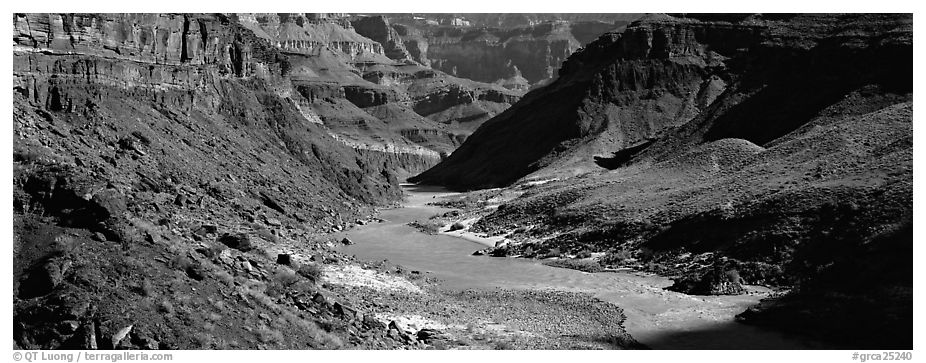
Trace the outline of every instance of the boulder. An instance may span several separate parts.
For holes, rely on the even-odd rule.
[[[387,326],[381,322],[374,317],[373,314],[365,314],[362,321],[364,326],[371,328],[384,328]]]
[[[246,234],[240,233],[225,233],[217,240],[230,248],[236,249],[240,251],[245,252],[249,251],[253,249],[250,239]]]
[[[465,228],[465,225],[460,222],[455,222],[449,227],[448,231],[454,231],[461,230]]]
[[[185,273],[191,278],[195,280],[199,281],[204,280],[206,273],[205,269],[201,263],[195,261],[191,261],[185,268]]]
[[[31,298],[48,294],[64,281],[65,276],[72,264],[70,260],[64,256],[57,256],[38,263],[31,268],[25,280],[20,284],[19,291],[19,296],[23,298]]]
[[[192,231],[193,233],[201,236],[205,236],[209,234],[216,234],[218,229],[216,225],[205,225],[205,224],[198,227]]]
[[[435,329],[428,328],[424,328],[417,332],[417,336],[418,340],[424,342],[428,344],[432,344],[436,342],[442,341],[447,342],[452,341],[452,336],[445,332]]]
[[[350,319],[356,316],[356,310],[350,307],[344,305],[338,302],[335,302],[332,307],[333,310],[336,316],[344,317],[345,318]]]
[[[325,296],[320,292],[317,292],[313,297],[313,302],[317,303],[315,304],[323,305],[327,304],[327,300]]]
[[[118,347],[120,342],[132,331],[133,325],[129,325],[117,331],[111,338],[112,347]]]
[[[342,244],[347,245],[353,245],[354,243],[353,241],[346,237],[341,240],[341,242]]]
[[[91,201],[90,199],[91,208],[96,217],[96,220],[101,221],[114,217],[122,216],[127,207],[125,199],[118,191],[111,189],[107,189],[92,196]]]

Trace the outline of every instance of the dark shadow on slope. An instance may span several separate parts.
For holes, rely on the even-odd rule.
[[[868,85],[877,85],[887,92],[901,94],[911,92],[912,53],[910,47],[886,45],[876,49],[856,50],[841,43],[843,39],[833,38],[801,57],[782,55],[768,54],[764,63],[775,64],[774,68],[758,71],[743,84],[758,91],[740,104],[736,105],[717,119],[704,138],[707,142],[728,138],[742,138],[759,145],[764,145],[797,129],[819,115],[826,108],[837,103],[852,91]],[[763,57],[760,51],[757,57]]]

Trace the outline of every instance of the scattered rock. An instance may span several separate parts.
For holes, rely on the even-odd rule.
[[[323,294],[319,292],[317,292],[313,297],[313,302],[317,303],[315,304],[323,305],[327,304],[327,300]]]
[[[364,326],[371,328],[383,328],[387,326],[381,322],[378,320],[371,314],[365,314],[363,317],[362,321]]]
[[[342,304],[339,302],[335,302],[332,307],[333,311],[338,316],[346,317],[345,316],[349,317],[353,317],[354,316],[353,312],[353,309],[346,307]]]
[[[214,235],[217,233],[218,227],[215,225],[202,225],[191,231],[195,234],[202,236],[206,236],[210,234]]]
[[[261,190],[259,193],[262,203],[266,206],[283,214],[287,214],[285,208],[274,198],[265,192]]]
[[[143,349],[152,350],[159,350],[159,341],[154,338],[143,332],[139,331],[141,329],[133,329],[130,334],[131,343],[136,347]]]

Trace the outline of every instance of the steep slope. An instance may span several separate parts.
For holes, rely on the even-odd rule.
[[[497,114],[519,98],[520,93],[497,86],[449,76],[412,61],[385,17],[316,16],[308,14],[237,14],[233,18],[258,35],[277,45],[287,57],[290,65],[288,72],[297,92],[302,95],[301,110],[329,128],[338,140],[362,152],[388,155],[399,168],[398,175],[402,177],[422,171],[438,162],[441,154],[449,154],[479,124]]]
[[[358,326],[331,304],[340,298],[313,283],[320,275],[310,262],[298,274],[288,267],[275,265],[272,252],[293,244],[316,249],[315,233],[336,230],[369,213],[371,205],[392,203],[400,194],[390,163],[379,156],[360,154],[329,136],[326,128],[310,121],[299,109],[300,98],[289,83],[287,59],[275,47],[222,15],[117,14],[15,14],[14,18],[14,154],[14,300],[13,323],[15,345],[22,349],[205,348],[325,348],[384,343],[380,337],[361,341],[351,338],[346,326],[385,336],[385,326]],[[318,261],[322,262],[323,250],[316,248]]]
[[[817,112],[853,90],[871,83],[883,85],[888,92],[903,93],[909,91],[908,65],[905,27],[908,21],[889,16],[801,16],[779,19],[757,16],[708,21],[653,15],[630,26],[624,33],[605,35],[565,62],[556,82],[527,94],[520,102],[483,126],[447,160],[412,180],[416,182],[447,185],[459,188],[474,188],[506,185],[536,171],[542,177],[574,175],[620,164],[627,155],[637,153],[651,141],[667,136],[664,151],[671,153],[683,144],[689,144],[738,136],[762,145],[806,123]],[[796,107],[774,107],[775,112],[766,112],[770,104],[792,104]],[[666,131],[685,125],[673,137]],[[531,140],[514,144],[505,140]]]
[[[557,82],[527,94],[518,104],[486,123],[444,162],[411,180],[471,189],[515,184],[524,193],[481,218],[471,230],[506,237],[507,241],[486,254],[576,257],[598,252],[595,263],[611,267],[629,267],[676,277],[674,289],[694,294],[735,293],[741,283],[793,288],[792,293],[742,316],[744,321],[813,334],[854,348],[911,348],[912,289],[909,228],[913,207],[912,18],[908,15],[844,15],[720,16],[652,16],[630,26],[623,34],[607,34],[565,63]],[[846,334],[845,314],[867,314],[853,321],[852,334]]]

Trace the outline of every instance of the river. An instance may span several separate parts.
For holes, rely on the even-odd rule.
[[[412,270],[422,271],[440,279],[443,287],[454,289],[470,288],[546,289],[588,293],[621,307],[627,317],[625,327],[634,338],[654,349],[812,349],[827,348],[819,343],[735,322],[734,316],[760,300],[766,290],[760,287],[750,287],[754,294],[735,296],[692,296],[665,290],[672,283],[669,279],[647,274],[628,272],[585,273],[580,271],[546,266],[532,260],[473,256],[473,252],[486,246],[470,240],[445,234],[431,235],[423,233],[406,224],[450,210],[426,204],[453,193],[437,188],[405,185],[406,201],[402,207],[383,210],[379,216],[386,221],[356,227],[339,235],[349,237],[355,244],[338,248],[343,252],[371,261],[384,259]]]

